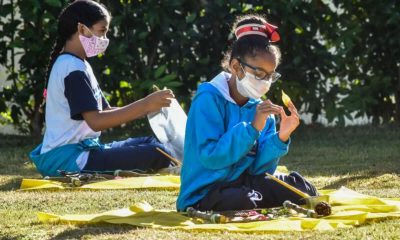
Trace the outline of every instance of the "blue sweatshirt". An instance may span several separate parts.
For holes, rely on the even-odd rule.
[[[223,71],[211,81],[201,84],[193,100],[189,113],[186,128],[183,165],[181,173],[181,187],[177,202],[177,209],[184,212],[188,206],[192,206],[205,197],[215,183],[235,181],[245,170],[251,175],[258,175],[267,172],[273,174],[277,167],[279,159],[288,152],[288,146],[290,142],[285,143],[280,140],[275,125],[275,120],[272,115],[268,118],[264,129],[260,132],[255,129],[251,123],[255,115],[256,107],[262,100],[251,99],[243,106],[239,106],[229,95],[228,81],[231,75]]]

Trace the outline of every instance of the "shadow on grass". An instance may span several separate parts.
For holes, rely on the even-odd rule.
[[[34,146],[40,143],[41,140],[40,139],[36,139],[29,136],[23,135],[6,135],[0,134],[0,140],[1,138],[0,144],[0,148],[6,148],[13,147],[30,145]]]
[[[0,184],[0,191],[14,191],[19,189],[21,184],[22,178],[12,178]]]
[[[91,235],[94,236],[104,234],[124,234],[130,231],[134,230],[139,229],[138,227],[127,225],[118,225],[108,224],[104,223],[106,224],[97,224],[85,225],[77,226],[77,228],[72,229],[68,229],[56,235],[49,239],[55,240],[58,239],[78,239],[83,238],[81,237],[85,235],[87,236]]]
[[[396,173],[388,171],[375,171],[373,172],[366,172],[359,174],[351,176],[344,176],[340,178],[333,181],[329,181],[326,186],[325,184],[322,189],[337,189],[342,186],[351,187],[349,188],[356,187],[360,187],[366,189],[374,188],[375,189],[388,189],[386,188],[394,189],[398,189],[400,186],[399,182],[400,176]]]
[[[363,175],[361,176],[357,176],[345,177],[333,182],[329,184],[324,186],[322,189],[337,189],[343,186],[348,186],[351,182],[359,180],[366,180],[378,176],[378,174],[376,175],[371,175],[367,176]]]
[[[11,240],[20,239],[24,239],[26,236],[19,234],[21,235],[14,235],[10,236],[6,235],[0,235],[0,238],[3,240]]]

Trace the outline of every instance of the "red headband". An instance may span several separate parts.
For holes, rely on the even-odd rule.
[[[265,25],[257,24],[246,24],[238,27],[235,32],[236,38],[238,39],[246,35],[259,35],[263,36],[267,38],[272,42],[276,42],[280,40],[280,37],[278,32],[277,31],[278,27],[275,26],[268,23],[263,24]]]

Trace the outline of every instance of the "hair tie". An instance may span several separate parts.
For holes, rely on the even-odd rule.
[[[244,36],[249,35],[258,35],[263,36],[269,39],[270,42],[276,42],[280,40],[280,36],[278,32],[277,31],[278,27],[268,23],[263,24],[265,25],[259,24],[246,24],[238,27],[235,31],[235,35],[237,39],[239,39]]]

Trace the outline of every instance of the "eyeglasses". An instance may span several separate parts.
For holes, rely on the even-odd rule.
[[[254,74],[256,79],[259,80],[271,81],[271,83],[273,83],[277,81],[281,76],[278,72],[268,73],[262,69],[252,66],[246,63],[239,59],[238,60],[241,65],[242,65],[247,67],[251,69],[256,73]],[[242,69],[244,72],[243,66]]]

